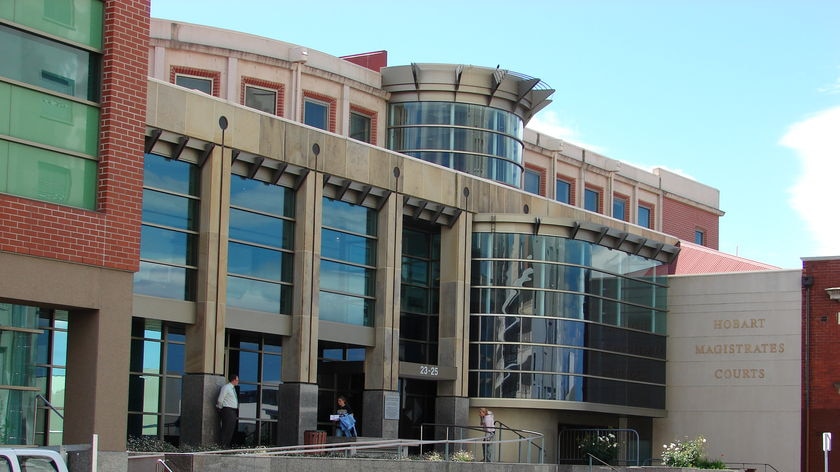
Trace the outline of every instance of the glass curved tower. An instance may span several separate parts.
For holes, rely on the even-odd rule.
[[[506,70],[463,65],[414,63],[409,66],[388,67],[381,70],[383,89],[390,91],[387,134],[387,147],[392,150],[447,167],[520,188],[523,170],[523,131],[525,125],[535,113],[550,103],[549,97],[554,91],[538,79]]]

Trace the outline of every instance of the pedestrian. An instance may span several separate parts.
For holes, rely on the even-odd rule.
[[[336,413],[334,416],[337,423],[336,426],[336,436],[340,437],[344,436],[349,437],[356,437],[355,418],[353,414],[353,411],[345,396],[339,395],[337,399],[337,408]]]
[[[234,433],[236,430],[238,419],[238,399],[236,387],[239,383],[239,377],[235,374],[231,374],[228,378],[229,382],[221,388],[216,404],[216,407],[221,419],[221,434],[220,439],[222,448],[227,449],[230,447]]]
[[[493,412],[483,407],[479,409],[480,425],[484,433],[483,446],[483,461],[488,462],[492,461],[492,444],[495,434],[495,421]]]

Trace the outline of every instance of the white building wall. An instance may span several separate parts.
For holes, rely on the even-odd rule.
[[[707,439],[706,451],[709,460],[719,459],[728,463],[768,463],[780,471],[798,471],[800,461],[801,333],[800,314],[801,309],[800,270],[682,276],[670,277],[667,358],[667,417],[654,420],[653,457],[660,457],[663,444],[700,435]]]

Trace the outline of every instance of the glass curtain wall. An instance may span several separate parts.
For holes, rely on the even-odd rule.
[[[228,255],[227,300],[228,306],[259,311],[283,314],[291,314],[292,298],[294,233],[294,195],[292,191],[284,187],[233,175],[231,179]]]
[[[199,170],[196,165],[183,161],[173,160],[154,154],[146,154],[144,160],[144,179],[140,260],[140,269],[134,276],[134,292],[140,294],[191,301],[195,300],[196,288],[199,193]]]
[[[391,104],[389,108],[388,148],[427,161],[496,181],[518,188],[522,185],[523,159],[523,134],[524,126],[520,118],[514,114],[497,109],[473,104],[442,102],[407,102]]]
[[[0,41],[4,54],[0,62],[0,107],[7,116],[0,120],[0,168],[8,170],[0,175],[0,191],[29,198],[93,210],[96,204],[99,116],[99,100],[103,21],[103,3],[98,0],[76,0],[72,2],[36,2],[24,0],[6,0],[0,7]]]
[[[377,213],[372,209],[325,197],[323,203],[322,237],[321,242],[319,318],[323,320],[362,326],[373,326],[375,296]]]
[[[131,353],[130,363],[127,432],[128,438],[150,437],[166,441],[175,445],[179,445],[180,435],[180,415],[182,378],[185,367],[185,333],[183,325],[149,319],[135,318],[132,322]]]
[[[234,438],[234,444],[251,447],[258,446],[271,446],[277,444],[278,394],[282,371],[282,345],[280,336],[233,331],[228,333],[227,345],[228,365],[228,372],[237,373],[240,379],[237,389],[239,396],[239,419],[238,428]]]
[[[329,415],[334,414],[337,407],[337,398],[340,394],[346,397],[356,419],[356,427],[358,435],[364,435],[361,428],[364,411],[363,399],[364,385],[364,371],[365,347],[350,344],[321,341],[318,344],[318,408],[317,415],[318,429],[327,431],[330,436],[335,434],[335,423],[329,420]]]
[[[403,230],[400,332],[400,347],[399,351],[400,361],[438,365],[438,352],[440,252],[440,229],[432,228],[426,230],[405,225]]]
[[[476,233],[473,237],[473,255],[470,333],[470,395],[474,397],[564,400],[660,409],[664,408],[665,378],[665,344],[666,278],[657,274],[658,262],[586,242],[557,237],[526,234]]]
[[[68,312],[60,310],[39,309],[39,327],[42,331],[37,340],[36,381],[41,394],[49,403],[51,407],[41,400],[36,403],[38,407],[36,420],[35,439],[34,443],[38,445],[58,445],[63,443],[63,424],[67,354]]]

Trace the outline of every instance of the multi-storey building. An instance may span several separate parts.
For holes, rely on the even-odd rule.
[[[525,128],[529,119],[546,105],[553,90],[537,79],[496,68],[434,64],[385,67],[384,52],[341,59],[302,47],[230,31],[148,18],[148,2],[77,1],[70,13],[19,1],[0,8],[0,33],[8,37],[18,63],[0,64],[0,98],[11,113],[0,121],[1,315],[4,377],[0,381],[4,443],[82,443],[98,432],[103,451],[123,452],[127,436],[153,436],[173,442],[210,443],[217,437],[213,397],[227,372],[240,374],[240,444],[300,444],[305,430],[332,428],[329,417],[338,394],[350,396],[364,436],[418,437],[421,423],[475,424],[474,408],[487,405],[505,424],[543,432],[552,446],[563,428],[605,426],[638,430],[649,454],[654,419],[665,416],[667,275],[675,270],[682,239],[716,249],[720,212],[717,190],[661,169],[647,172]],[[766,269],[766,265],[745,263],[739,268]],[[547,447],[548,460],[558,460],[554,447]]]

